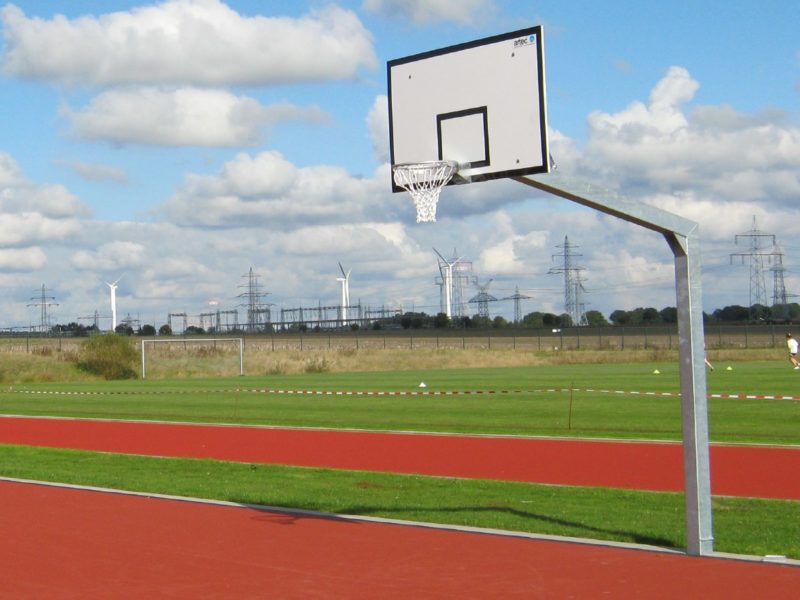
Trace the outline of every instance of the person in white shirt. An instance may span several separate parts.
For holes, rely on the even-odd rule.
[[[798,340],[793,337],[791,333],[787,333],[786,336],[787,340],[787,344],[789,351],[789,359],[791,363],[794,367],[794,369],[800,369],[800,364],[797,359],[798,347]]]

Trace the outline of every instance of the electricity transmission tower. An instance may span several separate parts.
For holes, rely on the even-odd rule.
[[[521,310],[520,300],[526,299],[530,299],[531,297],[520,293],[518,285],[515,288],[515,293],[511,296],[504,298],[505,301],[510,299],[514,300],[514,323],[516,324],[520,323],[522,319]]]
[[[771,269],[773,273],[773,297],[772,301],[773,313],[773,317],[785,319],[790,319],[790,314],[788,304],[788,295],[786,291],[784,275],[786,269],[783,265],[783,255],[782,248],[776,244],[775,249],[774,261]]]
[[[479,291],[479,293],[468,301],[470,303],[478,303],[478,314],[480,317],[489,318],[488,302],[497,301],[497,298],[488,293],[488,289],[493,279],[489,279],[485,284],[481,285],[476,278],[475,280],[475,284]]]
[[[49,329],[48,308],[51,306],[57,306],[59,305],[51,301],[56,299],[52,296],[47,296],[47,292],[45,284],[42,284],[40,296],[29,298],[32,302],[26,306],[28,307],[35,306],[40,308],[40,322],[39,329],[41,332],[45,332]]]
[[[573,258],[583,256],[572,251],[578,246],[571,245],[566,235],[563,244],[555,246],[564,250],[561,254],[552,255],[552,259],[563,258],[562,266],[550,268],[548,274],[564,274],[564,310],[571,318],[574,325],[587,325],[584,310],[584,304],[581,297],[584,291],[581,274],[586,268],[575,265]]]
[[[784,254],[780,246],[776,245],[775,249],[773,266],[771,268],[773,275],[773,306],[780,305],[785,305],[788,303],[784,277],[785,269],[783,265],[783,258]]]
[[[247,291],[238,296],[247,299],[245,303],[241,305],[247,308],[247,318],[246,331],[251,332],[262,330],[271,319],[269,305],[263,304],[262,301],[269,293],[261,291],[261,286],[258,280],[260,275],[255,274],[251,266],[248,273],[242,276],[248,279],[246,286]]]
[[[746,259],[749,264],[750,282],[748,306],[753,319],[758,318],[756,305],[767,306],[767,297],[765,281],[765,263],[771,263],[776,254],[774,249],[776,241],[775,235],[759,231],[754,215],[751,230],[745,233],[735,235],[735,242],[738,246],[740,238],[748,241],[749,247],[747,252],[734,253],[730,255],[731,264],[736,257],[744,264]],[[782,282],[782,270],[779,276]]]

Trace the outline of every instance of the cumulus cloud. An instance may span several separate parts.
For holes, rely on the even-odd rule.
[[[145,247],[140,243],[129,241],[118,240],[102,244],[95,249],[89,250],[79,250],[72,255],[71,262],[76,269],[87,270],[98,273],[103,272],[111,272],[116,273],[123,270],[138,267],[145,263]]]
[[[0,152],[0,212],[4,216],[0,221],[0,246],[27,246],[68,237],[79,231],[79,219],[88,216],[90,212],[84,203],[62,185],[50,184],[38,184],[28,181],[14,159],[6,153]]]
[[[13,157],[6,153],[0,152],[0,188],[6,193],[9,188],[21,186],[24,182],[24,179],[21,170]]]
[[[80,222],[76,219],[54,219],[48,218],[38,213],[24,212],[15,214],[5,214],[0,222],[0,246],[29,246],[33,244],[62,240],[68,237],[73,236],[80,232]]]
[[[465,24],[469,24],[484,18],[495,9],[492,0],[364,0],[362,4],[363,8],[368,11],[390,17],[400,17],[420,24],[436,22],[455,22]]]
[[[476,265],[481,272],[499,275],[516,275],[527,271],[531,255],[545,250],[545,244],[548,238],[547,232],[542,230],[535,230],[524,234],[516,231],[513,222],[513,216],[503,211],[498,211],[491,219],[491,230],[495,239],[482,250],[478,258]]]
[[[384,163],[370,177],[355,177],[342,168],[326,165],[299,166],[279,152],[237,153],[211,173],[189,172],[161,208],[164,219],[135,223],[107,223],[86,219],[86,207],[64,187],[30,182],[10,155],[0,153],[0,281],[16,281],[23,299],[44,280],[52,289],[84,289],[80,306],[61,310],[71,319],[108,300],[99,278],[125,273],[119,310],[141,311],[145,322],[165,322],[168,311],[202,312],[210,298],[219,298],[222,308],[236,308],[251,264],[276,307],[314,306],[338,301],[337,260],[353,272],[351,295],[374,307],[384,304],[433,313],[439,311],[436,260],[432,246],[448,254],[452,248],[473,262],[479,280],[495,279],[490,292],[497,297],[511,296],[516,285],[530,297],[524,309],[562,312],[562,278],[546,274],[565,235],[582,256],[587,308],[609,313],[612,309],[675,305],[673,259],[662,236],[507,180],[444,189],[435,223],[417,227],[409,195],[389,193],[389,165]],[[747,269],[728,265],[735,235],[748,231],[754,214],[762,228],[785,240],[796,234],[800,136],[794,117],[773,109],[748,114],[730,106],[697,104],[702,88],[686,69],[675,67],[654,83],[651,95],[616,112],[595,111],[589,117],[585,144],[551,129],[551,148],[560,172],[575,175],[701,223],[707,309],[737,302],[733,281],[741,279],[741,303],[747,302]],[[365,119],[377,158],[387,162],[386,98],[375,98]],[[113,90],[130,94],[147,89],[167,95],[168,89],[131,87]],[[787,259],[787,286],[792,286],[791,262]],[[244,98],[222,94],[234,106]],[[490,310],[503,310],[499,301]]]
[[[60,160],[55,163],[73,171],[82,178],[88,181],[104,182],[127,183],[128,179],[127,174],[123,169],[108,165],[98,164],[92,164],[81,161],[73,160]]]
[[[58,15],[49,20],[26,16],[22,10],[12,4],[6,5],[0,13],[5,32],[4,71],[17,76],[71,83],[107,85],[153,83],[178,83],[209,86],[240,84],[269,85],[354,78],[360,67],[374,68],[377,64],[372,37],[353,12],[331,5],[296,19],[241,15],[219,0],[168,0],[161,3],[103,15],[71,19]]]
[[[384,214],[388,208],[388,216],[394,216],[391,202],[382,203],[376,199],[382,193],[388,196],[388,173],[376,178],[366,179],[352,177],[344,169],[328,166],[296,167],[275,150],[252,156],[242,152],[224,166],[216,176],[190,175],[166,204],[165,212],[174,223],[207,227],[236,227],[244,225],[275,228],[280,228],[292,223],[359,222],[371,215]]]
[[[42,248],[34,246],[29,248],[19,249],[12,248],[0,249],[0,271],[12,272],[17,271],[24,272],[41,269],[46,266],[47,260],[45,253]]]
[[[372,141],[373,149],[376,159],[381,162],[388,162],[390,159],[389,145],[388,110],[388,97],[384,95],[379,95],[375,100],[367,115],[366,122],[370,137]]]
[[[279,122],[291,120],[318,122],[327,120],[325,113],[317,107],[301,108],[285,102],[265,107],[255,99],[244,96],[237,96],[227,91],[187,87],[174,90],[141,87],[130,89],[115,89],[98,94],[85,109],[74,111],[64,108],[63,115],[70,121],[72,133],[79,138],[109,141],[119,143],[132,143],[179,146],[252,146],[260,143],[269,127]]]
[[[700,86],[684,68],[672,67],[653,89],[649,103],[636,102],[616,114],[596,111],[589,116],[589,138],[579,165],[586,175],[608,181],[615,180],[615,186],[635,194],[674,193],[689,190],[721,202],[742,202],[768,200],[779,205],[791,205],[800,192],[800,128],[793,125],[787,115],[774,110],[752,115],[739,113],[730,106],[699,106],[690,111],[687,106]]]

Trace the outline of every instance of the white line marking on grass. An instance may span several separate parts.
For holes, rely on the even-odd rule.
[[[616,390],[585,388],[555,388],[503,390],[445,390],[379,391],[347,390],[298,390],[274,388],[254,388],[174,390],[86,391],[46,390],[16,389],[12,387],[2,391],[9,393],[40,395],[79,396],[133,395],[175,395],[196,393],[201,394],[224,393],[229,394],[233,393],[285,395],[334,396],[390,396],[413,397],[464,396],[524,394],[561,393],[571,392],[616,395],[639,395],[669,397],[680,397],[680,392],[660,391]],[[709,393],[707,398],[727,399],[800,401],[800,396],[765,394]]]

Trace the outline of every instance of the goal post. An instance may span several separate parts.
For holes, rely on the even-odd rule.
[[[244,376],[244,338],[175,338],[173,339],[145,339],[141,340],[141,365],[142,379],[146,379],[146,349],[148,344],[187,344],[192,343],[196,344],[221,343],[238,343],[239,357],[239,375]]]

